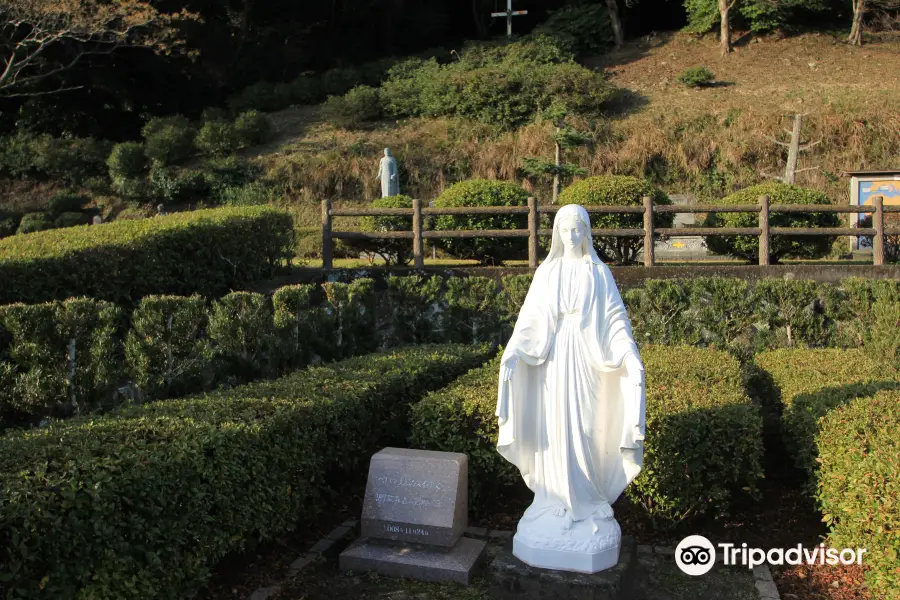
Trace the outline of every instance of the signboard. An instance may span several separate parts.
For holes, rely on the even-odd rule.
[[[882,172],[869,174],[863,173],[853,173],[851,180],[851,205],[863,206],[872,204],[872,198],[876,196],[883,196],[884,205],[900,205],[900,170],[896,173]],[[854,237],[853,250],[872,250],[872,238],[867,236]],[[867,213],[857,213],[857,225],[867,217]]]

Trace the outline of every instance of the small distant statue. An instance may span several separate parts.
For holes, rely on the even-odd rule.
[[[167,212],[163,203],[159,203],[156,208],[158,216],[167,216]]]
[[[389,147],[384,149],[384,157],[380,160],[379,173],[375,180],[381,180],[382,193],[382,197],[394,196],[399,194],[399,182],[398,169],[396,159],[391,155]]]

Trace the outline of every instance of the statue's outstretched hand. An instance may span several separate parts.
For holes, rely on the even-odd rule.
[[[624,360],[624,365],[626,370],[628,382],[638,387],[643,387],[644,383],[644,369],[642,364],[638,357],[630,353]]]
[[[518,357],[514,355],[503,356],[501,363],[501,379],[505,382],[511,380],[518,363]]]

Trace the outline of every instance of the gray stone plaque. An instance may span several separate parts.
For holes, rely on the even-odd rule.
[[[361,535],[365,538],[400,541],[450,548],[457,542],[467,526],[467,458],[465,454],[394,448],[385,448],[373,456],[371,460],[361,522]]]

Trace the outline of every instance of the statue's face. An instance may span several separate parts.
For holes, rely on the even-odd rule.
[[[563,219],[559,225],[559,230],[560,238],[564,246],[568,249],[580,248],[584,235],[580,221],[574,215]]]

